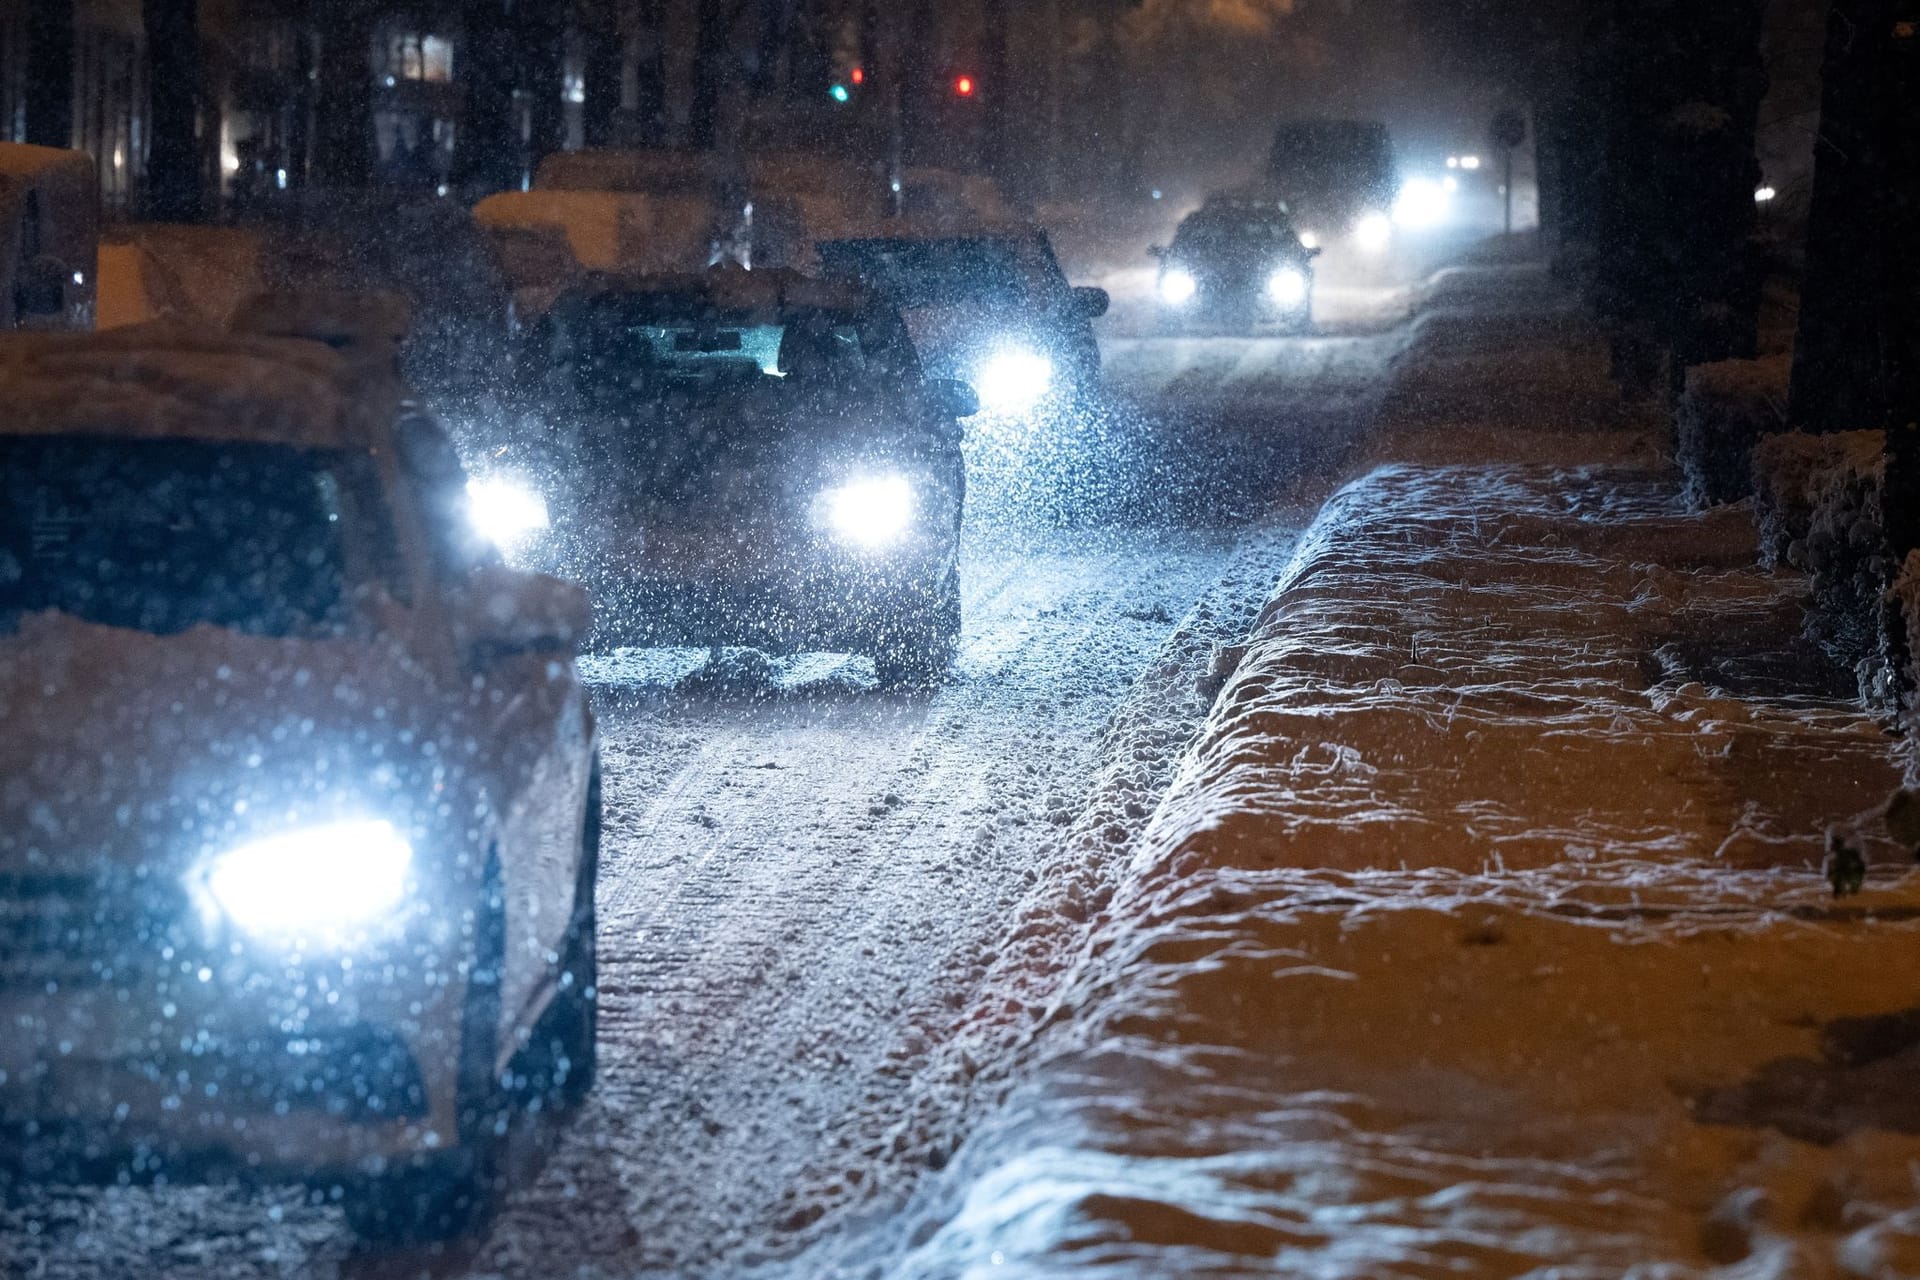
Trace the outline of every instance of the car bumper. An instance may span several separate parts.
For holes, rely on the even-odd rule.
[[[777,652],[866,652],[903,617],[936,607],[957,562],[958,532],[921,529],[896,551],[865,555],[791,541],[665,538],[634,535],[631,539],[579,540],[553,548],[542,567],[587,585],[595,600],[596,628],[589,647],[742,645]]]
[[[398,947],[344,967],[337,961],[277,969],[231,956],[211,964],[190,957],[167,965],[166,975],[31,991],[12,981],[0,989],[0,1132],[20,1161],[56,1168],[107,1164],[106,1175],[167,1172],[170,1177],[226,1166],[267,1177],[307,1178],[343,1174],[453,1146],[465,977],[452,953]]]

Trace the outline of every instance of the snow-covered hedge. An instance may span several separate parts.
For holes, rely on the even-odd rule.
[[[1882,594],[1888,579],[1881,518],[1884,436],[1877,430],[1822,435],[1786,433],[1766,437],[1753,451],[1755,517],[1760,530],[1762,561],[1770,567],[1783,562],[1804,570],[1812,580],[1815,609],[1810,625],[1816,638],[1837,657],[1854,664],[1869,663],[1881,650]]]
[[[1685,389],[1676,412],[1677,453],[1690,500],[1701,505],[1739,501],[1752,491],[1751,451],[1761,438],[1784,427],[1791,358],[1785,354],[1750,360],[1731,360],[1688,368]]]

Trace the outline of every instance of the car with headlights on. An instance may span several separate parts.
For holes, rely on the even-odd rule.
[[[196,1181],[216,1173],[312,1182],[369,1237],[441,1236],[476,1226],[490,1207],[505,1116],[517,1105],[579,1101],[595,1071],[596,728],[572,659],[592,612],[579,588],[507,568],[472,526],[465,476],[446,436],[387,379],[369,379],[319,342],[142,328],[0,341],[0,918],[0,1119],[11,1168],[28,1176]]]
[[[1049,403],[1071,402],[1096,392],[1100,378],[1100,353],[1091,322],[1106,313],[1110,299],[1104,289],[1070,286],[1041,227],[1013,221],[956,224],[937,218],[886,221],[860,236],[823,241],[817,246],[822,269],[828,276],[852,281],[899,307],[930,373],[973,385],[986,412],[1017,415]]]
[[[1298,330],[1311,326],[1314,259],[1319,251],[1301,244],[1284,202],[1253,196],[1215,196],[1180,222],[1171,246],[1154,248],[1160,265],[1155,289],[1165,326],[1178,329],[1201,323],[1240,325],[1270,323]]]
[[[927,377],[901,316],[890,304],[844,282],[814,280],[788,272],[723,269],[696,276],[599,278],[567,291],[529,329],[520,375],[536,438],[483,442],[475,482],[476,510],[515,560],[564,574],[594,590],[601,645],[744,645],[776,652],[819,651],[868,654],[883,685],[925,684],[948,668],[960,630],[959,542],[966,493],[960,421],[978,408],[966,384]]]
[[[1386,126],[1376,121],[1311,118],[1285,122],[1277,128],[1270,153],[1264,185],[1288,204],[1301,237],[1309,247],[1320,247],[1357,264],[1383,258],[1392,248],[1394,237],[1393,215],[1400,183],[1391,137]]]

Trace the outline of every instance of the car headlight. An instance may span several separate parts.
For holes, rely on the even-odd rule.
[[[832,534],[839,540],[862,550],[880,550],[898,542],[912,524],[915,511],[915,496],[912,484],[901,475],[885,475],[854,480],[827,491],[824,496],[825,521]]]
[[[1389,246],[1392,235],[1392,222],[1388,215],[1378,212],[1369,212],[1361,217],[1355,225],[1353,235],[1356,245],[1365,252],[1376,253],[1383,251]]]
[[[1320,239],[1317,233],[1311,230],[1302,230],[1297,233],[1297,237],[1302,247],[1309,250],[1320,248]]]
[[[1267,294],[1273,302],[1284,308],[1295,308],[1305,302],[1308,296],[1309,284],[1306,274],[1296,267],[1287,266],[1276,269],[1267,280]]]
[[[1046,355],[1030,350],[1020,349],[999,352],[986,360],[980,368],[975,383],[981,404],[991,411],[1017,411],[1030,407],[1048,393],[1054,380],[1054,363]]]
[[[469,481],[467,491],[470,517],[477,532],[504,551],[511,551],[550,527],[549,511],[542,495],[528,483],[504,476],[475,477]]]
[[[246,843],[216,855],[205,869],[204,891],[219,914],[244,933],[260,941],[292,945],[347,946],[393,922],[408,893],[413,852],[410,843],[386,820],[355,820],[299,828]]]
[[[1159,283],[1159,293],[1162,301],[1171,306],[1182,306],[1192,299],[1197,291],[1197,281],[1191,273],[1183,269],[1171,269],[1164,274]]]

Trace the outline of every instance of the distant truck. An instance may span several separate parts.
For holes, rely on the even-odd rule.
[[[0,143],[0,329],[85,330],[93,328],[97,293],[99,205],[97,173],[93,160],[82,152],[20,144]]]
[[[1392,212],[1398,189],[1398,176],[1391,136],[1384,124],[1365,120],[1305,119],[1282,124],[1276,133],[1267,168],[1267,184],[1272,194],[1285,201],[1303,242],[1310,248],[1353,249],[1364,255],[1384,254],[1392,242]]]

